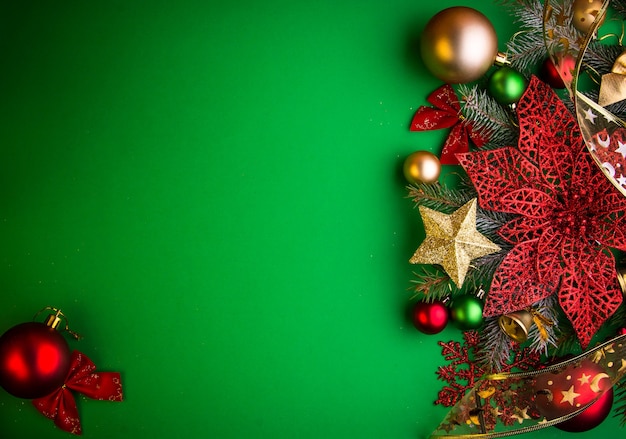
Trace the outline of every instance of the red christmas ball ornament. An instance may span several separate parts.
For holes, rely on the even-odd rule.
[[[446,326],[448,322],[448,310],[443,301],[434,301],[432,302],[419,302],[412,307],[411,314],[412,321],[416,329],[426,334],[435,334],[441,332]]]
[[[543,63],[539,72],[539,77],[545,82],[553,88],[558,89],[562,89],[566,87],[566,84],[572,83],[576,62],[575,58],[568,54],[563,55],[556,55],[557,60],[556,65],[552,58],[548,57]]]
[[[537,379],[534,387],[536,408],[546,420],[552,420],[572,413],[576,411],[595,400],[593,404],[579,414],[568,420],[555,425],[559,429],[569,432],[583,432],[596,427],[606,418],[612,409],[613,399],[613,391],[610,378],[599,365],[589,360],[584,360],[579,364],[568,366],[556,373],[542,375]]]
[[[552,59],[548,57],[542,64],[539,72],[539,76],[542,80],[553,88],[558,89],[565,89],[565,84],[561,76],[557,67],[554,63]]]
[[[19,398],[32,399],[48,395],[53,391],[62,386],[70,367],[70,351],[68,343],[57,329],[60,322],[61,311],[55,310],[58,314],[49,316],[45,323],[35,322],[29,322],[16,325],[5,332],[0,338],[0,386],[9,393]]]

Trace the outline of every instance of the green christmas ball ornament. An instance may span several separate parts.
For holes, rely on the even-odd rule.
[[[503,66],[493,73],[488,82],[487,88],[489,93],[495,100],[501,104],[506,105],[517,103],[525,91],[528,85],[528,81],[521,73],[514,69],[509,67]]]
[[[450,311],[450,318],[458,328],[464,330],[477,329],[483,324],[483,299],[471,294],[467,294],[453,299]]]

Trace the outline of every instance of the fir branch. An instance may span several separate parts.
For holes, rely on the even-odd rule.
[[[508,55],[507,59],[511,62],[511,66],[521,72],[527,75],[531,73],[534,68],[545,60],[548,54],[545,46],[545,42],[542,35],[527,31],[519,31],[507,44]]]
[[[614,63],[618,56],[624,51],[624,47],[617,45],[613,45],[603,44],[597,40],[590,43],[583,60],[584,68],[591,69],[597,76],[611,72]]]
[[[577,53],[580,48],[580,36],[578,32],[571,24],[570,20],[563,20],[563,17],[570,17],[572,13],[572,2],[566,0],[552,1],[553,11],[545,25],[546,30],[550,31],[551,39],[544,38],[543,10],[544,6],[540,0],[505,0],[501,2],[508,8],[510,16],[514,16],[520,30],[507,42],[508,58],[513,67],[524,73],[529,74],[533,68],[545,59],[548,53],[556,53],[563,50],[564,40],[571,50]]]
[[[481,336],[480,353],[477,361],[486,366],[486,369],[497,372],[502,371],[503,365],[507,363],[510,358],[513,342],[501,329],[498,322],[498,317],[486,318]]]
[[[462,111],[467,120],[471,122],[475,131],[485,138],[489,139],[488,145],[504,146],[517,143],[518,131],[504,108],[499,104],[488,94],[486,90],[477,85],[470,87],[466,85],[458,86],[461,97],[460,102],[462,106]]]
[[[409,192],[408,197],[413,199],[417,206],[422,206],[448,214],[454,211],[476,196],[475,190],[469,188],[455,189],[443,184],[437,183],[431,184],[417,183],[407,187]]]
[[[620,417],[620,424],[622,427],[626,426],[626,379],[623,379],[615,384],[614,401],[614,417]]]
[[[624,0],[614,0],[610,3],[613,8],[621,18],[622,20],[626,19],[626,1]]]
[[[443,300],[451,295],[451,293],[457,288],[450,278],[448,274],[440,270],[433,266],[421,265],[413,273],[417,279],[410,280],[414,285],[413,289],[415,294],[410,298],[413,299],[420,295],[424,296],[426,301]]]
[[[521,72],[528,74],[533,66],[545,59],[547,52],[543,35],[543,4],[538,0],[505,0],[500,2],[505,6],[520,30],[507,43],[507,58],[511,62],[512,66]]]

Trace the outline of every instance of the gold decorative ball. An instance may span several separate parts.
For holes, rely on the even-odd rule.
[[[572,20],[572,25],[579,31],[586,34],[591,28],[594,21],[598,15],[602,6],[603,2],[602,0],[574,0],[572,7],[572,11],[573,15]],[[601,18],[601,24],[604,20],[604,17]]]
[[[421,183],[433,183],[437,181],[441,170],[441,165],[437,156],[427,151],[416,151],[407,157],[404,162],[403,169],[404,175],[408,182],[412,184]]]
[[[421,56],[426,66],[434,76],[447,83],[465,83],[473,81],[483,76],[494,62],[498,51],[496,31],[487,17],[480,12],[472,8],[459,6],[445,9],[433,16],[427,24],[422,34],[421,43]]]

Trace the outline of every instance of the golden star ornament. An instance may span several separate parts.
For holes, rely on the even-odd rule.
[[[499,251],[500,247],[476,230],[476,218],[477,200],[475,197],[450,215],[421,206],[418,208],[423,221],[426,237],[409,261],[412,264],[436,264],[442,266],[446,272],[457,286],[461,287],[464,281],[472,260]]]

